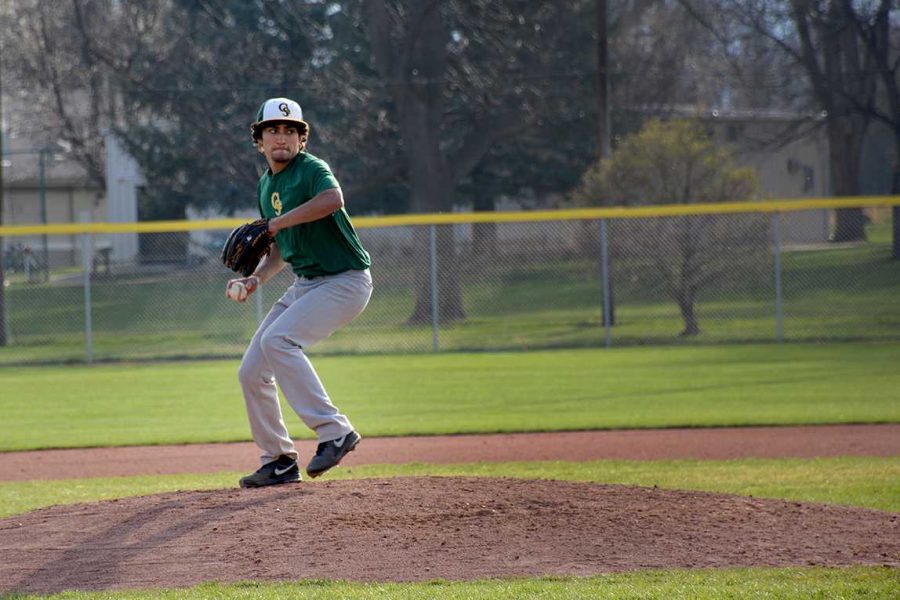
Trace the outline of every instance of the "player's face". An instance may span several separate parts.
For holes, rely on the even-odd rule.
[[[267,126],[262,130],[262,136],[259,142],[259,150],[271,163],[282,164],[289,162],[300,152],[301,142],[298,130],[293,124],[278,123]]]

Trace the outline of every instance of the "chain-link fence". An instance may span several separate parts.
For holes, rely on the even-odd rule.
[[[776,213],[714,214],[661,217],[466,223],[460,214],[455,224],[378,226],[378,220],[366,219],[358,234],[373,257],[374,294],[367,310],[355,321],[312,350],[317,353],[405,353],[566,348],[614,345],[846,340],[900,340],[900,261],[892,260],[890,209],[870,209],[869,241],[851,244],[796,244],[784,236],[783,216]],[[242,306],[224,298],[224,283],[233,275],[219,263],[219,251],[226,229],[198,232],[48,236],[64,254],[52,257],[49,271],[17,259],[13,250],[41,242],[40,237],[6,238],[4,302],[6,345],[0,349],[0,364],[219,357],[239,357],[256,326],[294,277],[287,268]],[[135,260],[117,261],[109,257],[127,241],[136,249]]]

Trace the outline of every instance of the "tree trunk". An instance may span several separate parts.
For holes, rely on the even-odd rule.
[[[831,173],[833,195],[840,197],[855,196],[859,194],[859,165],[866,125],[862,120],[849,117],[835,117],[827,123],[829,147],[829,162]],[[866,240],[865,225],[865,217],[862,208],[837,209],[835,228],[831,239],[836,242],[857,241]]]
[[[450,212],[453,206],[454,184],[449,163],[441,150],[439,140],[439,115],[434,114],[434,105],[426,94],[419,94],[414,85],[401,89],[401,134],[408,152],[410,190],[414,212]],[[438,314],[440,322],[448,322],[464,318],[452,226],[437,227],[437,256],[439,291],[438,298]],[[431,322],[430,234],[428,226],[419,226],[415,232],[416,254],[420,259],[416,275],[417,285],[417,297],[416,308],[408,320],[411,325]]]
[[[896,260],[900,260],[900,205],[894,205],[892,209],[893,235],[893,243],[892,258]],[[900,195],[900,138],[897,139],[896,149],[897,155],[895,158],[895,162],[892,180],[892,185],[891,194],[895,196]]]
[[[475,223],[473,226],[473,233],[472,248],[473,258],[484,257],[496,257],[498,252],[497,237],[497,223]],[[495,206],[494,198],[487,195],[476,194],[473,203],[473,209],[476,211],[495,211]]]
[[[695,302],[694,295],[690,293],[680,295],[677,299],[684,325],[684,329],[679,335],[683,337],[698,335],[700,331],[698,320],[695,311]]]
[[[441,3],[415,4],[405,20],[411,28],[400,41],[395,41],[392,34],[392,23],[385,0],[368,0],[362,4],[368,23],[370,42],[378,70],[387,80],[397,80],[400,84],[389,86],[391,97],[396,106],[401,139],[405,150],[413,212],[443,212],[452,210],[455,183],[450,164],[441,147],[441,126],[444,112],[442,83],[447,71],[446,42],[450,33],[441,15]],[[437,244],[437,258],[439,273],[439,316],[442,321],[463,318],[461,290],[455,268],[455,249],[450,228],[439,228]],[[414,236],[416,254],[419,259],[416,271],[417,303],[408,323],[419,324],[431,321],[430,235],[427,227],[416,228]]]
[[[443,86],[435,83],[445,76],[447,64],[445,41],[449,35],[438,4],[423,8],[415,17],[421,19],[420,31],[410,47],[411,53],[407,58],[410,70],[402,75],[410,78],[407,85],[394,86],[393,90],[398,109],[400,135],[403,141],[407,156],[411,201],[414,212],[452,212],[455,183],[450,163],[441,146],[441,125],[443,117]],[[452,227],[439,227],[437,238],[437,260],[439,272],[438,316],[442,323],[464,318],[461,291],[457,272]],[[430,265],[417,271],[417,306],[408,321],[413,325],[431,321]],[[423,227],[415,235],[417,256],[430,260],[430,242],[428,229]],[[421,81],[416,77],[424,77],[426,81]]]
[[[893,206],[892,209],[893,233],[893,243],[892,258],[896,260],[900,260],[900,206]]]
[[[471,172],[496,141],[524,129],[526,121],[522,107],[509,107],[498,114],[480,114],[473,131],[455,151],[448,149],[446,135],[442,130],[447,116],[445,105],[449,69],[448,44],[451,38],[451,20],[444,13],[451,10],[450,3],[428,2],[389,3],[384,0],[363,0],[362,5],[370,46],[376,68],[385,81],[391,82],[386,88],[396,112],[408,172],[412,212],[448,212],[452,210],[456,183]],[[439,228],[438,249],[440,319],[444,321],[464,318],[460,285],[456,267],[457,263],[451,228]],[[416,307],[408,322],[420,323],[431,316],[430,286],[420,277]],[[419,257],[428,257],[427,231],[416,235]],[[489,239],[496,235],[489,228],[479,230],[479,237],[487,230]],[[431,269],[424,269],[427,277]]]
[[[799,59],[807,74],[819,104],[826,112],[826,127],[829,146],[829,165],[831,172],[832,195],[841,197],[859,195],[859,166],[863,142],[870,119],[868,114],[856,108],[874,102],[875,89],[874,79],[877,74],[860,55],[857,32],[852,19],[853,10],[849,3],[839,2],[811,3],[807,0],[791,0],[792,18],[797,28],[799,44]],[[835,242],[865,240],[864,216],[860,208],[836,210],[836,225],[831,238]]]
[[[861,241],[866,239],[865,226],[866,219],[862,208],[846,208],[836,210],[836,221],[832,241],[837,242]]]
[[[892,209],[893,233],[893,245],[892,258],[896,260],[900,260],[900,206],[893,206]]]

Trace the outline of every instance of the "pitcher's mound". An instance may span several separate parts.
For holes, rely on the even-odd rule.
[[[148,588],[188,586],[208,581],[331,579],[398,581],[538,575],[583,575],[642,568],[882,564],[900,566],[900,514],[808,503],[766,500],[698,492],[566,482],[486,478],[421,477],[300,483],[261,489],[171,493],[96,503],[54,507],[0,520],[0,592],[55,592],[68,589]]]

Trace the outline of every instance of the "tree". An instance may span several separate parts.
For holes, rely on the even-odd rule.
[[[303,70],[290,69],[291,61],[277,28],[268,25],[258,4],[226,1],[188,2],[162,2],[146,15],[147,25],[124,47],[117,41],[95,33],[104,29],[104,21],[81,18],[80,34],[90,46],[90,52],[123,76],[117,81],[125,113],[118,126],[127,149],[134,155],[149,183],[141,200],[141,219],[184,219],[188,206],[229,211],[252,208],[257,177],[248,127],[260,103],[269,96],[287,93],[281,90],[286,81],[294,88]],[[291,41],[299,51],[309,51],[307,29],[300,29]]]
[[[873,61],[879,77],[882,91],[882,99],[866,105],[858,105],[857,108],[874,118],[888,125],[894,136],[894,163],[892,171],[891,195],[900,195],[900,33],[896,18],[898,7],[889,0],[882,0],[868,6],[869,10],[864,12],[866,7],[862,7],[854,20],[856,30]],[[893,221],[893,242],[892,255],[894,259],[900,259],[900,206],[894,206],[892,211]]]
[[[653,107],[661,109],[683,105],[704,106],[718,106],[728,102],[728,97],[733,94],[734,78],[729,64],[716,56],[717,41],[712,34],[688,15],[677,3],[670,0],[629,2],[630,9],[611,14],[612,39],[610,45],[613,104],[621,109]],[[634,132],[640,128],[641,123],[637,123]]]
[[[5,32],[16,49],[14,75],[22,84],[20,89],[32,115],[41,115],[35,125],[40,127],[44,143],[61,139],[70,150],[69,154],[84,170],[89,179],[99,186],[105,186],[105,137],[108,132],[124,132],[127,125],[139,129],[135,121],[142,109],[124,105],[124,85],[139,85],[140,66],[153,63],[151,49],[161,45],[164,34],[161,27],[170,11],[172,2],[142,3],[121,3],[108,0],[72,0],[65,2],[49,3],[36,0],[17,0],[9,6],[10,19],[16,25]],[[130,130],[121,136],[127,147],[133,150],[134,132]],[[148,205],[139,206],[139,215],[153,218],[152,204]],[[153,241],[159,234],[141,236],[142,254],[147,241]],[[162,234],[177,238],[185,246],[187,237],[182,234]],[[183,206],[179,212],[163,215],[172,218],[185,216]],[[147,189],[151,197],[160,188],[151,185]]]
[[[270,96],[289,95],[299,100],[312,127],[310,149],[340,167],[336,170],[355,211],[367,207],[358,197],[378,190],[378,184],[396,178],[397,172],[387,166],[391,160],[390,137],[379,127],[357,125],[361,113],[380,110],[368,94],[353,85],[360,78],[347,76],[348,64],[359,51],[359,34],[347,27],[345,14],[321,3],[304,3],[287,12],[278,1],[205,0],[197,2],[162,0],[151,6],[135,2],[118,7],[121,23],[100,13],[80,10],[81,2],[74,2],[77,26],[71,31],[83,41],[91,58],[118,75],[113,81],[122,106],[116,128],[127,149],[137,160],[148,183],[141,193],[139,219],[185,219],[187,207],[219,211],[252,210],[255,205],[255,187],[264,161],[257,159],[248,131],[260,103]],[[171,260],[174,256],[160,256],[158,250],[185,249],[186,236],[178,234],[143,234],[141,246],[144,257]],[[131,34],[124,39],[107,31],[120,25]],[[341,57],[329,44],[338,44],[347,54]]]
[[[687,204],[751,199],[756,189],[755,175],[751,169],[735,168],[728,152],[716,146],[700,126],[686,121],[668,121],[650,120],[638,134],[626,137],[608,160],[599,162],[586,172],[573,197],[578,204],[637,205],[669,203]],[[740,269],[744,277],[749,268],[758,270],[764,259],[766,247],[765,221],[746,217],[736,220],[725,216],[711,215],[637,220],[628,224],[627,235],[620,235],[613,241],[620,255],[632,273],[640,273],[677,303],[684,325],[681,335],[692,336],[701,333],[695,305],[701,290],[713,283],[726,280]]]
[[[792,0],[792,14],[799,36],[799,57],[807,72],[818,100],[826,112],[826,126],[829,142],[829,157],[834,193],[840,197],[858,194],[859,176],[859,163],[866,130],[870,120],[868,116],[853,110],[853,102],[870,103],[875,93],[876,73],[872,70],[870,60],[859,43],[853,23],[856,15],[850,2],[845,1],[815,2],[808,0]],[[833,236],[835,241],[865,240],[864,219],[861,208],[840,210]]]
[[[748,48],[745,38],[764,39],[801,66],[809,84],[810,97],[824,116],[824,125],[829,143],[829,162],[832,194],[839,196],[853,196],[859,193],[860,162],[863,144],[871,116],[859,110],[858,106],[870,106],[876,98],[878,73],[873,59],[859,38],[857,31],[858,24],[865,21],[872,2],[856,3],[849,0],[755,0],[737,3],[720,0],[679,0],[691,14],[712,31],[718,32],[725,53],[745,53]],[[834,241],[848,241],[865,239],[865,219],[861,208],[837,210],[836,224],[832,237]]]
[[[108,72],[89,51],[82,38],[72,33],[77,11],[87,15],[107,15],[108,2],[97,0],[84,0],[67,3],[49,3],[36,0],[18,0],[8,6],[7,18],[10,25],[3,34],[13,52],[9,66],[11,77],[21,83],[20,93],[26,94],[31,118],[40,116],[40,124],[48,138],[43,143],[61,139],[69,149],[71,157],[81,165],[89,179],[102,186],[105,180],[103,157],[103,130],[110,125],[113,111]]]
[[[506,1],[452,2],[407,2],[399,0],[363,0],[363,14],[374,65],[383,82],[403,149],[411,206],[415,212],[445,212],[453,209],[457,184],[469,176],[495,144],[536,124],[541,93],[560,66],[549,43],[568,9],[551,2]],[[416,233],[416,254],[423,259],[416,306],[410,323],[428,322],[431,314],[431,296],[427,278],[428,232],[420,228]],[[455,271],[443,268],[440,285],[438,315],[443,321],[464,317],[461,293]],[[443,227],[438,230],[439,263],[450,268],[457,263],[452,229]]]

